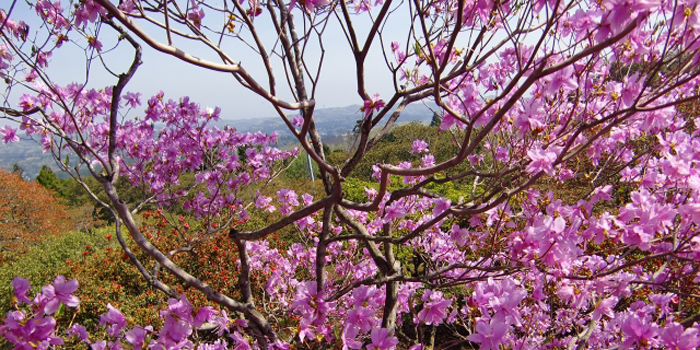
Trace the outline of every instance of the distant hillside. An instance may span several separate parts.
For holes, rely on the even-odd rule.
[[[0,144],[0,168],[11,170],[15,163],[24,169],[24,177],[30,179],[35,178],[42,165],[47,165],[58,172],[58,168],[49,153],[42,153],[41,145],[35,142],[24,140],[20,142],[11,144]],[[363,116],[359,105],[352,106],[317,109],[315,113],[315,119],[318,130],[327,142],[333,143],[341,139],[340,135],[346,134],[353,129],[357,121]],[[220,127],[227,125],[233,126],[240,132],[250,132],[261,131],[267,134],[277,131],[280,135],[280,146],[292,145],[295,141],[280,118],[267,117],[265,118],[254,118],[230,120],[222,119],[213,125]],[[400,123],[415,121],[430,123],[432,116],[430,109],[422,105],[410,105],[404,111],[398,121]]]
[[[55,171],[59,170],[49,152],[44,154],[42,146],[34,141],[29,140],[25,137],[21,137],[22,141],[9,144],[0,144],[0,168],[7,170],[12,170],[14,164],[19,165],[24,171],[22,176],[26,179],[32,179],[36,177],[42,165],[49,165]]]
[[[345,107],[324,108],[316,110],[314,115],[317,128],[322,135],[340,135],[352,130],[358,121],[363,115],[359,105],[354,105]],[[261,131],[268,134],[274,131],[280,133],[282,138],[286,135],[291,138],[287,131],[287,128],[280,118],[273,118],[254,118],[230,120],[221,120],[214,125],[218,126],[229,125],[236,127],[239,132],[250,132]],[[425,123],[430,123],[432,116],[430,109],[422,105],[415,104],[407,107],[403,112],[398,122],[403,123],[414,121],[419,121]]]

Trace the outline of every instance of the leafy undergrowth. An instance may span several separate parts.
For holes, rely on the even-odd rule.
[[[0,265],[0,311],[2,315],[6,314],[11,304],[10,296],[12,296],[10,282],[16,277],[26,278],[38,290],[39,286],[45,285],[53,280],[55,276],[67,271],[67,263],[80,259],[82,254],[89,251],[103,250],[109,247],[117,247],[117,242],[104,238],[112,232],[115,228],[107,226],[90,232],[74,231],[58,236],[48,237],[28,249],[26,253],[13,260]]]

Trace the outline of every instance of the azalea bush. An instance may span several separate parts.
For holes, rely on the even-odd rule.
[[[159,327],[158,308],[169,298],[150,286],[148,282],[140,277],[138,269],[132,265],[127,255],[118,247],[113,232],[107,232],[102,239],[111,242],[109,246],[87,246],[78,254],[65,261],[60,268],[51,269],[46,273],[61,274],[69,278],[81,281],[81,288],[77,294],[82,301],[80,310],[75,319],[87,327],[96,325],[98,320],[96,316],[103,312],[104,306],[108,303],[120,309],[128,319],[137,324]],[[189,271],[195,271],[205,283],[218,290],[236,295],[236,281],[230,277],[238,273],[236,264],[229,264],[237,258],[235,246],[227,237],[219,235],[198,245],[196,253],[177,255],[174,259],[181,266]],[[171,230],[162,211],[147,211],[142,213],[142,222],[139,228],[155,244],[166,249],[175,249],[178,245],[179,235]],[[159,271],[160,278],[172,286],[177,293],[187,293],[189,302],[196,307],[208,306],[205,296],[197,293],[167,273]],[[130,238],[124,237],[128,247],[133,250],[138,259],[146,259],[147,255],[139,249]],[[253,276],[258,285],[264,279]],[[184,217],[178,217],[178,221],[182,218],[183,224],[189,224]],[[15,271],[15,276],[22,273]]]
[[[68,219],[68,209],[48,190],[39,185],[26,182],[19,174],[10,172],[0,169],[0,264],[10,261],[26,252],[37,243],[68,230],[70,226]]]
[[[67,232],[59,235],[46,238],[32,246],[24,253],[9,261],[0,264],[0,313],[3,314],[12,309],[13,304],[10,302],[11,290],[10,282],[18,276],[22,276],[34,285],[39,285],[49,282],[57,275],[67,275],[68,266],[94,251],[103,251],[107,248],[117,251],[118,247],[116,240],[107,240],[106,236],[113,234],[114,227],[104,227],[91,233],[78,231]]]
[[[525,348],[544,347],[696,348],[700,343],[698,285],[700,281],[699,120],[694,112],[700,85],[700,9],[696,1],[584,1],[450,1],[278,0],[239,2],[121,0],[50,1],[28,1],[38,18],[18,18],[16,0],[0,11],[0,73],[6,81],[2,113],[17,124],[2,127],[3,142],[16,142],[20,132],[37,141],[116,219],[114,235],[126,257],[150,285],[184,306],[177,285],[182,285],[240,321],[225,321],[235,341],[260,348],[312,347],[383,348],[433,345]],[[298,150],[276,148],[277,135],[237,132],[234,128],[211,125],[226,112],[198,104],[189,97],[143,96],[128,84],[140,71],[143,45],[190,65],[215,72],[250,91],[274,109],[303,150],[318,167],[323,193],[281,186],[274,180],[290,166]],[[328,162],[314,116],[326,72],[326,51],[350,53],[354,64],[338,74],[350,74],[360,107],[355,141],[347,159]],[[372,164],[370,186],[356,177],[371,151],[389,139],[407,106],[421,102],[434,109],[435,135],[419,135],[394,153],[407,156],[394,164]],[[236,288],[208,282],[207,269],[187,263],[215,249],[200,249],[223,238],[235,255],[215,278],[234,280]],[[51,57],[69,46],[84,53],[86,70],[71,84],[52,79]],[[197,339],[191,332],[148,331],[139,329],[167,347],[193,347]],[[164,231],[153,235],[139,225],[135,215],[152,206],[159,208]],[[188,307],[166,310],[163,330],[177,323],[181,329],[198,328]],[[115,78],[111,86],[95,86],[89,72],[102,67]],[[383,68],[392,90],[380,94],[369,68]],[[122,177],[144,195],[130,202],[115,185]],[[236,55],[247,50],[258,57],[262,68],[248,71]],[[107,197],[95,195],[82,176],[87,171],[100,183]],[[52,330],[51,311],[39,298],[37,316]],[[124,322],[104,321],[113,324],[110,341],[119,341]],[[111,52],[133,53],[132,61],[109,61]],[[19,325],[26,313],[6,317]],[[447,146],[437,141],[446,135],[453,140]],[[336,38],[328,27],[341,28]],[[58,299],[72,307],[75,301]]]

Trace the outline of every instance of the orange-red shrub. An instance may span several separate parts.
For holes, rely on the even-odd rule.
[[[0,169],[0,264],[13,255],[23,253],[32,244],[49,235],[56,235],[67,231],[70,227],[67,214],[67,208],[59,203],[52,192],[38,184],[29,183],[23,180],[19,174],[13,173]]]
[[[105,249],[96,249],[91,246],[85,246],[84,250],[76,260],[66,261],[65,270],[61,271],[67,278],[80,280],[79,296],[82,302],[81,309],[76,321],[89,325],[96,323],[98,315],[105,312],[105,305],[109,303],[122,311],[133,324],[159,326],[161,321],[158,316],[158,311],[163,308],[168,296],[149,286],[121,249],[109,247]],[[239,297],[236,286],[238,271],[237,261],[238,255],[236,247],[223,232],[211,237],[200,244],[194,251],[179,254],[172,257],[176,263],[214,288],[234,297]],[[161,251],[167,252],[183,245],[180,236],[174,232],[161,215],[151,212],[146,212],[141,214],[143,219],[140,229]],[[204,295],[186,286],[170,275],[167,270],[161,269],[157,277],[180,293],[185,292],[195,308],[210,304]],[[153,263],[146,254],[141,251],[129,237],[127,232],[123,232],[125,240],[149,272],[153,272]],[[259,289],[264,285],[267,277],[254,274],[252,283]],[[109,240],[116,240],[115,234],[108,234],[104,237]]]

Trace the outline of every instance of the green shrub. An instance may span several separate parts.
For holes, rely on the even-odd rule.
[[[52,282],[55,276],[59,274],[65,274],[68,270],[66,261],[77,260],[86,252],[104,249],[109,246],[117,247],[118,243],[114,239],[110,240],[105,237],[113,233],[114,227],[109,226],[93,231],[92,233],[77,231],[54,237],[48,237],[30,248],[27,252],[16,259],[0,266],[0,314],[4,315],[11,307],[11,281],[16,277],[23,277],[31,282],[33,291],[39,291],[42,286]]]

